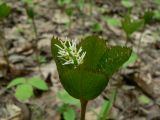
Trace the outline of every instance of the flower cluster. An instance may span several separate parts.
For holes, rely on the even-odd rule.
[[[63,65],[65,65],[72,64],[76,66],[74,67],[76,67],[84,62],[83,61],[83,60],[86,54],[86,52],[82,52],[82,47],[81,47],[78,49],[77,50],[76,43],[75,41],[64,40],[66,41],[59,41],[61,42],[61,46],[56,44],[54,45],[59,49],[58,54],[58,56],[56,57],[58,57],[64,61]]]

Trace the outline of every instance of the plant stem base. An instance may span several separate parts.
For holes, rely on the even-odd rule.
[[[85,120],[86,107],[88,102],[87,100],[81,100],[83,99],[80,100],[81,104],[81,119],[79,120]]]

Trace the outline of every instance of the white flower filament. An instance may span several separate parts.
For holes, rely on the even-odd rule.
[[[66,65],[71,64],[75,65],[75,67],[83,63],[83,60],[86,54],[86,52],[82,52],[82,47],[80,47],[77,51],[76,43],[73,41],[71,42],[68,40],[64,41],[60,41],[62,46],[62,47],[56,44],[55,45],[59,50],[58,49],[58,54],[57,58],[58,57],[64,61],[63,65]]]

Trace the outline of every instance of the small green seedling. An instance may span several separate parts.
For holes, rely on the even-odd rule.
[[[8,17],[11,12],[11,7],[5,3],[1,3],[0,6],[0,21],[4,20],[7,16]]]
[[[92,31],[95,32],[102,32],[103,29],[101,24],[96,22],[96,24],[95,22],[92,26]]]
[[[151,99],[144,95],[140,95],[138,98],[138,102],[142,105],[146,105],[151,103],[152,102]]]
[[[72,3],[72,0],[57,0],[57,4],[62,7],[63,6],[67,5],[68,4]]]
[[[153,18],[158,21],[160,21],[160,0],[154,0],[155,4],[157,4],[157,9],[154,10],[154,17]]]
[[[27,14],[30,19],[34,19],[35,14],[33,8],[33,7],[28,6],[26,9]]]
[[[128,41],[130,41],[131,35],[138,30],[143,27],[145,22],[144,19],[135,20],[131,19],[130,15],[126,15],[122,21],[121,20],[122,28],[124,31],[126,35],[126,41],[125,45],[127,45]]]
[[[33,0],[22,0],[23,4],[24,2],[26,12],[29,19],[31,19],[33,21],[35,16],[34,7],[34,5]]]
[[[121,0],[121,3],[124,7],[128,8],[132,8],[134,6],[134,2],[131,0]]]
[[[154,12],[150,10],[147,11],[146,10],[143,17],[145,24],[148,24],[152,22],[154,16]]]
[[[79,0],[78,5],[79,8],[82,12],[85,4],[85,0]]]
[[[29,20],[31,20],[31,24],[33,29],[34,37],[34,41],[35,39],[33,46],[35,50],[35,55],[37,66],[38,64],[39,71],[41,74],[41,76],[43,76],[40,68],[41,62],[40,60],[41,56],[39,55],[38,46],[39,36],[38,35],[37,28],[35,20],[35,17],[34,4],[33,0],[22,0],[23,4],[24,2],[26,12]]]
[[[38,63],[43,64],[43,63],[47,63],[47,58],[45,56],[41,55],[37,56],[39,57],[35,56],[33,59],[36,61],[38,61]]]
[[[73,6],[69,6],[65,9],[65,13],[69,16],[69,22],[65,25],[67,26],[69,30],[69,35],[71,31],[72,19],[72,17],[74,9]]]
[[[73,12],[73,8],[72,7],[68,7],[68,9],[67,7],[65,11],[68,16],[72,16]]]
[[[75,120],[76,116],[76,114],[72,107],[71,106],[67,104],[63,104],[62,106],[58,108],[58,112],[63,115],[63,119],[66,120]]]
[[[160,21],[160,9],[158,9],[154,11],[154,19],[158,21]]]
[[[102,105],[102,107],[97,119],[98,120],[105,120],[110,118],[109,114],[110,114],[112,108],[116,97],[117,91],[115,90],[114,89],[111,96],[108,101],[107,99]]]
[[[84,120],[85,118],[86,104],[87,106],[88,101],[93,99],[100,95],[107,85],[109,80],[114,73],[128,60],[132,52],[130,48],[118,46],[107,46],[105,40],[100,38],[96,36],[89,36],[85,38],[81,40],[81,41],[77,46],[75,41],[63,40],[53,37],[51,44],[51,46],[52,54],[55,60],[59,74],[60,80],[62,84],[65,89],[71,96],[80,100],[81,104],[81,120]]]
[[[58,112],[60,112],[63,116],[64,120],[75,120],[76,116],[76,112],[75,114],[74,108],[78,108],[80,107],[80,103],[79,100],[76,99],[71,96],[64,90],[60,90],[57,94],[58,99],[60,99],[60,100],[63,104],[59,107]]]
[[[105,22],[109,25],[113,27],[120,27],[121,25],[121,23],[119,19],[118,18],[108,17],[108,16],[104,18]]]
[[[57,94],[58,99],[59,99],[65,104],[74,105],[78,107],[80,107],[80,103],[79,100],[76,99],[71,96],[64,90],[60,90]]]
[[[33,6],[33,0],[21,0],[22,2],[30,6]]]
[[[127,62],[124,63],[122,67],[125,68],[129,66],[130,65],[132,65],[137,61],[138,57],[137,52],[136,54],[133,50],[132,53],[130,57]]]
[[[38,37],[37,30],[37,26],[36,28],[34,17],[35,17],[34,6],[33,0],[22,0],[23,4],[24,2],[26,12],[28,17],[32,22],[32,24],[34,31],[36,42]]]
[[[34,12],[34,8],[33,10],[34,6],[33,0],[21,0],[25,5],[26,12],[29,18],[32,19],[34,18],[35,13]]]
[[[126,15],[122,21],[121,23],[122,25],[123,30],[125,31],[126,35],[130,37],[132,34],[144,26],[144,20],[143,19],[141,20],[134,20],[129,16],[131,15]]]
[[[34,88],[45,91],[48,90],[48,87],[46,83],[41,78],[37,77],[27,78],[21,77],[19,78],[13,79],[9,84],[7,87],[7,88],[11,88],[15,86],[16,86],[15,95],[15,96],[18,100],[23,101],[27,100],[33,96],[34,96],[33,89],[34,91]]]
[[[158,5],[160,5],[160,0],[154,0],[154,2]]]

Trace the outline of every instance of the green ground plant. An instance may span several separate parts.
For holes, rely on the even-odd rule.
[[[76,115],[77,115],[75,111],[80,109],[80,104],[79,100],[74,98],[68,94],[65,90],[61,90],[57,93],[57,97],[61,102],[62,103],[60,107],[59,105],[58,112],[61,113],[63,115],[63,119],[66,120],[74,120],[76,119]],[[117,91],[115,90],[113,90],[111,95],[110,95],[109,99],[105,100],[104,103],[102,103],[100,112],[98,113],[94,111],[94,110],[93,108],[93,113],[96,114],[97,118],[97,120],[103,120],[110,119],[110,115],[109,115],[115,100]],[[92,107],[91,110],[92,112]]]
[[[57,4],[61,7],[63,7],[68,4],[71,4],[72,2],[72,0],[57,0]]]
[[[97,33],[102,32],[103,29],[101,24],[97,22],[95,22],[95,24],[94,22],[91,28],[93,33],[94,32]]]
[[[74,7],[73,6],[69,6],[65,9],[65,13],[69,16],[69,21],[66,25],[68,28],[68,33],[70,36],[71,32],[72,27],[71,29],[72,25],[72,16],[74,11]]]
[[[76,118],[76,114],[75,109],[80,108],[80,102],[76,99],[71,96],[64,90],[60,90],[57,94],[57,98],[62,102],[61,106],[58,108],[58,112],[62,114],[64,119],[65,120],[75,120]]]
[[[112,119],[110,117],[110,113],[113,106],[114,102],[116,98],[117,90],[113,90],[111,95],[109,99],[104,101],[104,103],[103,103],[99,114],[98,115],[97,120],[105,120]]]
[[[154,0],[155,4],[157,5],[157,9],[154,10],[154,19],[158,21],[160,21],[160,0]]]
[[[11,81],[7,87],[8,89],[11,88],[16,87],[15,92],[15,96],[18,100],[23,101],[27,100],[32,97],[34,96],[34,89],[38,89],[44,91],[48,90],[48,87],[46,83],[41,78],[37,77],[26,78],[24,77],[19,77],[21,78],[16,78]]]
[[[152,10],[146,10],[144,13],[143,17],[144,21],[145,24],[149,24],[153,21],[154,13]]]
[[[68,35],[72,34],[71,33],[72,20],[72,16],[74,12],[75,8],[75,5],[74,5],[72,0],[58,0],[56,1],[58,6],[60,7],[63,12],[67,14],[69,18],[69,22],[65,24],[68,29]]]
[[[38,66],[39,70],[40,73],[42,77],[43,77],[40,67],[42,62],[42,58],[43,60],[46,59],[41,57],[44,57],[40,55],[38,48],[39,34],[38,36],[37,28],[35,20],[35,16],[36,14],[34,10],[34,4],[33,0],[22,0],[22,1],[24,4],[25,8],[28,18],[31,22],[32,27],[33,29],[34,37],[34,41],[33,46],[35,50],[35,54],[36,54],[34,58]]]
[[[114,27],[120,27],[121,26],[121,22],[119,18],[109,17],[110,16],[106,16],[103,18],[104,20],[107,24],[108,25]]]
[[[128,14],[125,16],[124,17],[121,23],[122,24],[122,28],[124,31],[126,35],[126,41],[125,45],[128,45],[126,44],[130,41],[131,37],[132,34],[137,31],[144,26],[144,19],[141,19],[135,20],[130,17],[132,16]]]
[[[130,9],[131,8],[134,6],[134,1],[130,0],[121,0],[121,4],[125,7]]]
[[[61,39],[53,37],[51,45],[52,54],[57,65],[58,73],[59,71],[60,80],[63,86],[68,93],[75,98],[79,99],[81,103],[81,120],[85,119],[86,106],[87,106],[88,101],[93,99],[100,95],[101,93],[107,85],[110,78],[129,58],[131,54],[132,50],[130,48],[118,46],[108,46],[103,39],[100,38],[95,36],[90,36],[81,40],[81,41],[77,46],[74,42],[66,41],[62,41]]]
[[[150,24],[153,20],[153,11],[149,10],[146,10],[144,13],[144,14],[141,19],[133,20],[135,19],[131,18],[131,14],[129,13],[126,15],[124,17],[121,22],[122,28],[125,33],[126,37],[126,41],[125,44],[126,46],[129,41],[131,42],[131,38],[132,34],[136,32],[141,29],[145,29],[143,28],[148,24]],[[141,45],[141,41],[143,33],[142,33],[139,39],[138,45],[137,48],[137,53],[133,51],[130,58],[129,59],[123,66],[124,67],[126,67],[131,64],[135,63],[138,58],[139,49]]]

